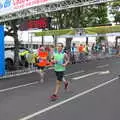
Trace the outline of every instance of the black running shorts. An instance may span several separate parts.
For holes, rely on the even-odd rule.
[[[38,66],[38,69],[43,70],[44,70],[45,67],[43,66],[39,67],[41,66]]]
[[[59,71],[55,71],[57,79],[57,80],[62,81],[63,80],[64,72],[65,71],[61,71],[57,72]]]

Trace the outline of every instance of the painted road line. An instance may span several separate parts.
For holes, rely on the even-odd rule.
[[[97,68],[101,68],[108,67],[110,65],[108,64],[104,64],[106,65],[102,65],[95,67]]]
[[[77,80],[87,77],[97,74],[99,75],[108,74],[111,72],[108,70],[104,71],[99,71],[87,74],[77,77],[72,78],[73,80]]]
[[[98,72],[94,72],[92,73],[86,74],[81,76],[72,78],[74,80],[78,80],[82,78],[83,78],[94,75],[100,73]]]
[[[83,73],[85,71],[82,70],[80,71],[79,71],[72,73],[64,75],[65,76],[69,76],[79,73]]]
[[[26,71],[22,72],[24,73],[19,73],[13,74],[13,72],[11,72],[11,74],[0,77],[0,79],[12,78],[15,77],[24,75],[33,73],[33,71],[24,72]]]
[[[2,89],[1,88],[0,93],[3,92],[9,91],[12,90],[23,87],[29,86],[34,84],[38,84],[38,81],[34,82],[22,85],[17,86],[4,89]]]
[[[110,74],[110,71],[108,70],[104,71],[102,71],[97,74],[101,75]]]
[[[120,61],[118,61],[114,63],[119,64],[120,64]]]
[[[78,94],[74,96],[60,102],[48,107],[38,111],[32,114],[30,114],[24,117],[19,119],[20,120],[29,120],[41,114],[51,110],[62,105],[75,99],[82,96],[87,94],[99,88],[104,87],[104,86],[109,84],[117,80],[118,79],[120,78],[117,77],[115,78],[114,78],[108,81],[98,85],[90,89],[86,90],[85,91]]]
[[[35,82],[33,82],[26,84],[16,86],[4,89],[2,89],[1,88],[0,93],[3,92],[4,92],[16,89],[28,86],[35,84],[36,84],[40,83],[37,81]],[[69,76],[75,74],[85,72],[81,70],[81,71],[74,72],[74,73],[67,74],[64,76]]]

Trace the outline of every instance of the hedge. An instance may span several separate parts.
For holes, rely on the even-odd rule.
[[[97,34],[95,33],[99,34],[103,34],[116,32],[120,32],[120,25],[115,25],[117,26],[106,26],[94,27],[90,27],[84,28],[86,34]],[[49,36],[53,35],[58,36],[67,34],[70,35],[74,35],[76,30],[74,29],[62,29],[60,30],[50,30],[39,32],[35,32],[35,36]]]

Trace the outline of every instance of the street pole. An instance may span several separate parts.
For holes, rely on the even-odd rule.
[[[42,34],[42,45],[44,45],[44,36]]]

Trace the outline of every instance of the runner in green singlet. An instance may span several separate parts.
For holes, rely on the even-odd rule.
[[[56,78],[57,77],[55,89],[53,94],[50,98],[53,100],[56,100],[58,97],[58,93],[60,89],[62,82],[63,80],[64,82],[65,88],[66,90],[68,86],[68,82],[64,79],[64,73],[66,69],[67,64],[68,66],[69,60],[68,55],[67,54],[63,52],[63,44],[62,43],[58,43],[57,46],[57,51],[54,53],[52,62],[54,63],[54,70],[56,74]]]

